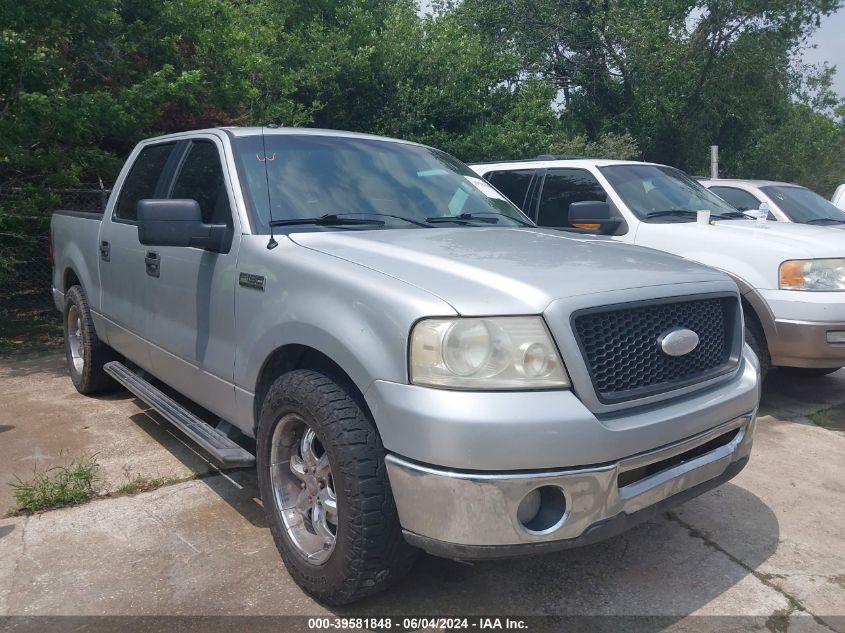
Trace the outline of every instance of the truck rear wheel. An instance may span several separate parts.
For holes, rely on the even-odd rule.
[[[342,386],[323,374],[309,370],[295,370],[280,377],[271,386],[262,404],[257,437],[257,464],[260,493],[275,542],[291,576],[305,591],[321,602],[331,605],[347,604],[384,589],[410,570],[417,552],[404,541],[384,462],[384,449],[372,422]]]
[[[63,326],[65,351],[69,372],[73,383],[78,392],[85,395],[90,395],[115,389],[117,385],[103,369],[106,363],[119,358],[118,354],[99,339],[93,324],[90,310],[84,290],[78,285],[70,288],[66,294],[65,299]]]

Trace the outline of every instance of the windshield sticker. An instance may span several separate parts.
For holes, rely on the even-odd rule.
[[[444,169],[429,169],[431,170],[418,171],[417,174],[418,177],[427,177],[434,176],[447,175],[451,173]]]
[[[452,215],[456,215],[460,214],[466,201],[469,197],[469,194],[461,189],[457,189],[454,194],[448,205],[449,210]]]
[[[465,176],[465,179],[477,188],[489,198],[502,200],[506,200],[506,198],[487,182],[481,178],[470,176]]]

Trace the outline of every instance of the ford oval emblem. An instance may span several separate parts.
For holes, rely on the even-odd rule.
[[[683,328],[675,328],[660,335],[657,340],[659,348],[666,354],[673,357],[677,357],[685,355],[691,352],[698,346],[700,339],[697,333],[689,329]]]

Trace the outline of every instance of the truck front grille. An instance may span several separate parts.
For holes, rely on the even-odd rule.
[[[599,401],[606,404],[621,402],[683,387],[725,373],[737,364],[741,339],[739,307],[735,295],[686,300],[664,300],[587,309],[575,313],[572,319],[574,331],[580,346]],[[699,345],[684,356],[669,356],[661,350],[658,340],[662,334],[679,327],[693,330],[699,337]]]

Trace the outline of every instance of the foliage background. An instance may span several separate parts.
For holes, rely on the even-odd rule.
[[[276,123],[361,130],[413,139],[436,145],[466,160],[516,158],[551,152],[599,154],[661,161],[698,173],[706,170],[709,144],[721,145],[724,175],[794,179],[827,194],[844,176],[842,105],[830,89],[830,68],[801,66],[799,52],[822,17],[839,8],[841,0],[470,0],[435,4],[431,14],[420,14],[411,0],[27,0],[0,0],[0,183],[6,187],[66,187],[102,179],[108,186],[134,143],[146,136],[205,126]]]
[[[802,66],[799,55],[822,18],[839,8],[843,0],[440,0],[425,14],[411,0],[0,0],[0,282],[20,268],[19,253],[41,253],[50,209],[60,202],[53,190],[92,182],[109,188],[132,146],[141,138],[188,129],[222,125],[278,124],[349,129],[412,139],[440,147],[467,161],[531,157],[543,152],[654,160],[700,174],[708,171],[708,145],[720,144],[723,176],[771,178],[799,182],[828,197],[845,176],[845,107],[831,89],[832,68]]]

